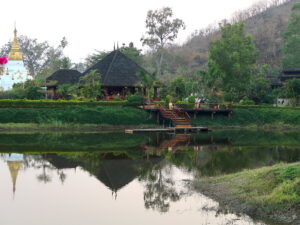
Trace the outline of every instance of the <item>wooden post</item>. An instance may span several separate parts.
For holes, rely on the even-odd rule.
[[[158,98],[158,88],[156,87],[154,87],[154,100],[157,100]]]
[[[232,112],[229,112],[228,114],[228,118],[231,119],[231,116]]]

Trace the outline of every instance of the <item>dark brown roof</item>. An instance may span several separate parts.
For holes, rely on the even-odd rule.
[[[284,69],[283,72],[284,75],[294,75],[295,74],[300,75],[300,68],[287,68],[289,69]]]
[[[83,73],[83,76],[88,73],[92,70],[97,70],[101,74],[101,78],[103,86],[120,87],[125,87],[123,86],[129,87],[138,86],[139,80],[137,74],[141,71],[147,72],[132,60],[117,49],[109,54],[97,63]]]
[[[300,68],[290,68],[288,69],[284,69],[281,76],[280,75],[280,79],[282,82],[292,79],[300,79]]]
[[[51,81],[56,81],[54,85],[52,86],[56,86],[64,84],[74,84],[78,83],[82,74],[76,70],[66,69],[61,69],[55,72],[50,76],[46,79],[47,83]]]

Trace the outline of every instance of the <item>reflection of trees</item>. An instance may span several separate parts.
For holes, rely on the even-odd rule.
[[[37,179],[41,182],[42,182],[46,183],[51,182],[51,177],[48,173],[47,175],[47,170],[52,169],[53,169],[53,168],[50,163],[49,163],[44,160],[43,161],[42,159],[41,164],[37,165],[36,168],[38,169],[42,168],[42,173],[37,176]]]
[[[142,172],[139,179],[145,182],[144,200],[145,208],[150,209],[156,210],[160,212],[167,212],[170,207],[170,203],[180,200],[182,193],[177,191],[174,185],[175,183],[173,179],[171,171],[168,171],[169,167],[168,169],[163,162],[155,165],[151,165],[151,162],[148,161],[142,169]]]

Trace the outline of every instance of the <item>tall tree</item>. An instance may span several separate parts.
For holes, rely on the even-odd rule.
[[[213,41],[210,47],[209,54],[209,69],[210,73],[209,75],[216,79],[220,78],[222,83],[221,87],[223,91],[225,91],[230,99],[228,100],[236,101],[240,100],[244,96],[245,96],[249,87],[249,82],[251,78],[251,74],[253,70],[256,60],[257,56],[257,52],[251,36],[245,34],[243,24],[224,24],[220,25],[221,33],[221,38]]]
[[[24,64],[28,69],[32,76],[36,76],[42,74],[46,76],[50,74],[56,70],[62,68],[67,68],[71,67],[71,62],[69,58],[64,56],[63,51],[65,47],[66,47],[68,43],[66,39],[67,38],[63,38],[60,43],[57,47],[52,46],[46,41],[40,43],[37,39],[33,39],[26,36],[19,36],[18,39],[23,56]],[[8,55],[11,47],[11,42],[9,42],[0,48],[0,55]]]
[[[154,52],[158,53],[158,58],[156,61],[157,71],[158,75],[162,75],[162,65],[164,58],[164,50],[166,45],[174,41],[177,37],[178,33],[180,29],[185,29],[185,23],[180,19],[176,18],[172,20],[173,14],[172,8],[167,7],[157,10],[152,10],[148,11],[146,22],[146,36],[141,37],[142,44],[150,47]]]
[[[283,67],[288,68],[300,68],[300,3],[296,3],[293,7],[288,26],[285,33],[283,37],[284,41],[283,52],[283,57],[282,61]]]
[[[159,84],[158,79],[157,81],[156,73],[152,73],[150,74],[144,71],[141,71],[137,74],[140,80],[140,83],[146,91],[146,94],[149,100],[151,97],[151,93],[152,89],[155,85]]]

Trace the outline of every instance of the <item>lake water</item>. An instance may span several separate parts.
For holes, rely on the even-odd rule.
[[[0,171],[1,183],[0,187],[1,211],[0,224],[9,225],[97,225],[101,224],[146,225],[160,224],[169,225],[235,224],[239,225],[270,224],[265,222],[256,221],[244,215],[236,215],[224,212],[215,201],[192,190],[189,186],[189,182],[199,177],[234,173],[246,169],[252,169],[275,164],[281,162],[295,162],[300,160],[300,132],[243,131],[233,130],[190,135],[180,134],[143,134],[105,133],[0,133]]]

